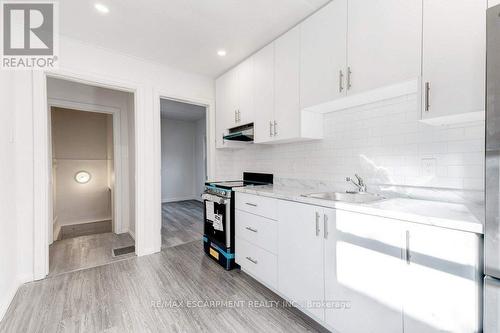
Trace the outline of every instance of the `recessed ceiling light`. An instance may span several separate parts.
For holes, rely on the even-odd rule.
[[[109,8],[106,6],[100,3],[96,3],[95,6],[94,6],[97,11],[103,14],[105,14],[109,13]]]
[[[226,50],[220,49],[222,50],[218,50],[217,53],[218,55],[222,57],[226,56],[227,53]]]
[[[82,170],[78,172],[77,172],[74,177],[75,181],[80,184],[85,184],[89,182],[91,178],[91,174],[89,172]]]

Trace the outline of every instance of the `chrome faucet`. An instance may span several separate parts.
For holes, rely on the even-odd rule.
[[[366,184],[365,184],[363,179],[357,174],[355,174],[355,176],[357,180],[357,182],[350,177],[346,177],[346,181],[349,182],[350,182],[357,187],[358,191],[358,192],[363,193],[367,191],[367,189]],[[351,191],[346,191],[349,192]]]

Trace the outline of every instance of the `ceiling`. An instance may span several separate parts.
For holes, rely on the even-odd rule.
[[[170,119],[186,121],[196,121],[204,118],[206,110],[205,107],[175,101],[166,99],[161,99],[160,109],[162,118],[166,118]]]
[[[59,1],[61,34],[79,40],[191,72],[214,77],[220,74],[277,37],[330,0],[140,0],[78,0],[78,1]],[[109,14],[100,14],[93,6],[98,2],[109,7]],[[220,58],[216,52],[220,49],[225,49],[228,55]]]

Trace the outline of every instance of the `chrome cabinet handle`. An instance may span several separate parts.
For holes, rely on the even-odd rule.
[[[352,86],[351,78],[352,74],[351,68],[349,67],[348,66],[347,73],[347,89],[350,90]]]
[[[408,231],[406,231],[406,251],[405,255],[406,263],[409,265],[411,262],[410,242],[410,232]]]
[[[317,211],[316,214],[316,236],[319,236],[320,231],[319,224],[320,215]]]
[[[246,226],[248,227],[244,228],[252,232],[256,233],[259,231],[257,229],[253,229],[253,228]]]
[[[246,205],[254,207],[257,207],[257,204],[251,203],[247,203],[249,202],[245,203]]]
[[[234,120],[236,124],[237,122],[237,110],[234,110]]]
[[[344,89],[343,84],[344,75],[342,70],[340,70],[339,73],[339,91],[340,93],[343,92]]]
[[[274,121],[274,135],[275,137],[278,133],[277,128],[277,121]]]
[[[430,106],[430,82],[426,82],[425,85],[425,111],[428,112],[429,112]]]
[[[237,115],[238,113],[238,122],[241,122],[241,112],[238,108]]]
[[[258,261],[253,259],[254,258],[249,257],[246,257],[246,259],[254,264],[258,264]]]
[[[324,222],[323,220],[324,224],[324,239],[328,239],[328,215],[324,214]]]
[[[269,121],[269,134],[271,138],[273,135],[273,122],[271,121]]]

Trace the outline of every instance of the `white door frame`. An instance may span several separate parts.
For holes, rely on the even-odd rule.
[[[77,111],[92,112],[112,115],[113,123],[113,166],[115,177],[115,181],[113,190],[114,194],[112,208],[113,206],[112,218],[113,232],[119,234],[124,232],[123,219],[123,207],[127,207],[124,201],[123,191],[124,178],[122,166],[124,164],[122,151],[121,134],[121,109],[117,107],[70,101],[62,99],[52,98],[48,98],[48,106],[49,116],[53,107],[75,110]],[[49,209],[49,245],[52,239],[50,232],[52,231],[50,221],[53,221],[52,210]],[[53,180],[52,168],[50,168],[50,179]],[[49,142],[51,142],[51,133],[49,130]],[[49,159],[54,155],[49,153]],[[49,152],[52,150],[49,144]],[[50,184],[52,188],[52,180]]]
[[[33,279],[37,280],[45,278],[49,272],[49,238],[48,234],[51,215],[50,196],[52,189],[50,188],[51,162],[49,158],[49,136],[47,88],[47,78],[51,77],[100,87],[134,93],[135,155],[135,174],[136,186],[135,197],[136,207],[134,220],[135,224],[135,231],[136,255],[142,255],[150,253],[156,249],[149,246],[145,229],[144,207],[140,204],[146,195],[142,177],[138,177],[146,161],[142,161],[141,154],[145,148],[138,141],[144,142],[142,138],[145,134],[146,129],[144,128],[145,116],[144,89],[137,83],[113,80],[105,77],[87,73],[78,73],[60,70],[52,71],[33,71],[33,124],[34,146],[34,229],[34,252]]]
[[[156,211],[159,213],[158,223],[155,228],[161,236],[161,206],[162,201],[161,194],[161,117],[161,99],[166,99],[205,107],[206,111],[206,148],[207,158],[206,175],[207,179],[214,179],[215,162],[215,105],[212,100],[196,98],[192,98],[184,96],[174,95],[168,92],[159,90],[155,90],[153,94],[155,100],[154,105],[154,115],[156,127],[154,130],[155,134],[154,163],[157,167],[158,172],[155,175],[155,184],[157,184],[155,191],[155,202],[158,206]],[[160,248],[161,246],[161,237],[160,238]]]

